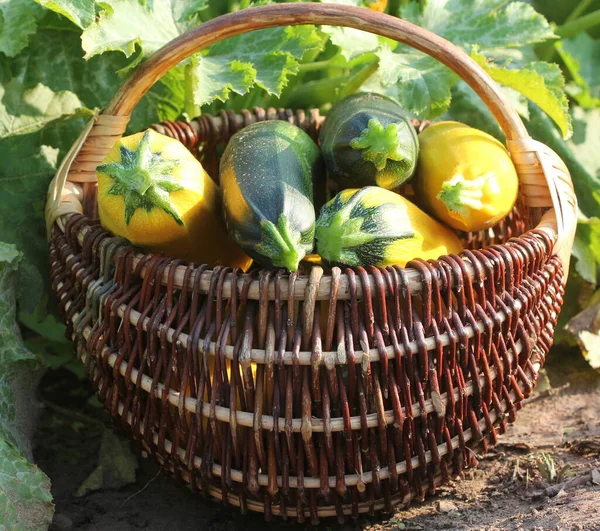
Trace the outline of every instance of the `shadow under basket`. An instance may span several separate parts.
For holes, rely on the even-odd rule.
[[[561,304],[575,224],[576,203],[568,171],[558,157],[544,145],[533,141],[492,80],[458,48],[419,27],[374,11],[330,4],[283,4],[243,10],[208,22],[182,36],[154,54],[129,78],[106,109],[92,120],[68,154],[50,188],[46,215],[50,239],[51,279],[70,338],[102,402],[138,446],[193,489],[240,509],[316,523],[320,517],[344,517],[389,510],[420,499],[476,461],[474,451],[496,442],[532,390],[549,349]],[[272,25],[315,23],[355,27],[405,42],[435,57],[460,74],[481,96],[501,124],[520,179],[520,196],[516,210],[492,231],[464,236],[465,252],[429,261],[414,260],[405,267],[339,269],[310,266],[301,274],[257,269],[245,274],[229,268],[185,263],[168,257],[148,254],[105,231],[96,220],[95,169],[125,129],[131,109],[157,78],[191,53],[225,37]],[[237,129],[260,119],[287,119],[315,137],[322,119],[317,112],[257,110],[200,117],[190,123],[170,122],[153,126],[158,131],[180,139],[215,174],[215,153]]]

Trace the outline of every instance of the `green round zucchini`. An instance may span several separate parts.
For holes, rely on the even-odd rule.
[[[406,111],[392,99],[374,93],[358,93],[345,98],[334,105],[324,121],[320,132],[319,141],[326,166],[332,179],[342,188],[377,186],[391,190],[395,189],[411,178],[415,170],[418,157],[418,141],[417,134]]]
[[[295,271],[303,257],[312,251],[314,245],[315,211],[313,200],[313,183],[324,174],[324,166],[318,146],[306,133],[296,126],[284,121],[267,121],[253,124],[237,132],[230,140],[223,154],[220,164],[220,183],[222,188],[224,215],[228,231],[233,240],[250,256],[264,266],[271,268],[286,268],[291,271]]]

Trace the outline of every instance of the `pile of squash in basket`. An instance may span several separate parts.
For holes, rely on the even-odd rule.
[[[415,258],[434,259],[446,254],[460,253],[463,247],[455,231],[480,231],[493,226],[510,212],[517,198],[518,178],[507,150],[496,140],[486,133],[457,122],[440,122],[429,125],[418,135],[406,111],[390,98],[370,93],[360,93],[345,98],[331,108],[321,128],[317,145],[305,131],[285,121],[258,122],[240,130],[230,140],[220,160],[219,188],[192,154],[180,142],[150,130],[120,139],[97,169],[100,222],[113,233],[149,250],[193,262],[248,269],[254,260],[263,267],[296,271],[302,261],[351,266],[403,266]]]

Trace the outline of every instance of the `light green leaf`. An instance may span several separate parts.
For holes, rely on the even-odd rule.
[[[419,118],[435,118],[446,111],[451,101],[451,88],[459,78],[454,73],[437,61],[428,56],[404,46],[400,46],[393,52],[389,46],[384,45],[375,53],[379,59],[379,69],[363,87],[368,90],[385,94],[398,100],[403,106],[416,114]]]
[[[13,135],[24,135],[38,131],[55,121],[72,117],[77,111],[77,117],[90,116],[92,111],[84,109],[77,96],[69,91],[54,92],[43,84],[39,83],[31,89],[25,89],[24,84],[14,78],[5,85],[0,87],[0,139]]]
[[[54,508],[50,491],[50,482],[48,478],[39,468],[22,457],[14,446],[0,438],[0,513],[2,517],[0,529],[8,531],[46,531],[51,524]]]
[[[136,49],[140,45],[143,56],[148,55],[179,35],[195,24],[195,15],[206,6],[206,0],[154,0],[150,2],[142,2],[138,0],[102,0],[97,3],[102,7],[98,20],[86,28],[82,35],[82,45],[87,58],[109,51],[120,51],[130,58]]]
[[[94,21],[95,15],[95,0],[34,0],[39,4],[44,7],[68,18],[72,22],[82,29],[86,28]]]
[[[379,39],[377,35],[367,32],[352,28],[326,26],[322,26],[322,31],[330,36],[331,42],[339,47],[342,55],[348,60],[350,60],[363,54],[363,53],[375,50],[379,45]]]
[[[540,62],[529,63],[521,68],[513,68],[498,66],[479,53],[474,46],[470,56],[496,81],[519,92],[535,103],[555,121],[562,131],[564,138],[568,138],[572,133],[571,121],[568,112],[568,104],[567,99],[563,91],[564,87],[564,79],[558,65]]]
[[[30,34],[35,33],[39,19],[43,16],[44,10],[30,0],[0,0],[0,51],[10,57],[14,57],[27,46]]]
[[[378,36],[374,34],[352,28],[332,26],[322,26],[322,31],[330,36],[331,42],[340,48],[342,54],[348,61],[366,52],[374,50],[379,46]],[[322,3],[328,3],[357,6],[361,5],[360,0],[321,0]]]
[[[482,52],[493,52],[512,55],[519,52],[515,48],[550,38],[554,35],[547,21],[527,4],[502,0],[430,0],[421,7],[422,3],[413,1],[402,6],[401,13],[403,18],[432,31],[468,51],[475,45],[480,46]],[[451,89],[458,79],[449,69],[422,53],[401,45],[393,48],[383,43],[375,52],[379,59],[379,69],[365,86],[367,90],[379,91],[397,99],[401,104],[421,118],[435,118],[447,110],[451,100]],[[358,41],[349,43],[351,55],[359,55]],[[516,99],[521,111],[525,112],[523,99]],[[369,51],[368,46],[362,51]]]
[[[31,440],[40,406],[35,399],[35,392],[41,373],[41,361],[23,346],[19,329],[16,323],[16,298],[17,270],[23,255],[13,246],[0,242],[0,516],[4,529],[19,530],[23,529],[44,530],[48,528],[53,512],[48,478],[34,465],[28,463],[24,457],[31,458]]]
[[[429,0],[420,13],[419,2],[412,2],[401,9],[403,18],[426,28],[460,46],[469,50],[474,44],[483,49],[519,47],[528,44],[540,42],[555,36],[547,20],[529,5],[522,2],[508,2],[504,0]]]
[[[127,59],[121,54],[111,53],[85,61],[82,56],[79,37],[76,32],[41,28],[31,40],[29,47],[17,57],[6,62],[7,69],[13,75],[3,79],[0,71],[0,83],[4,92],[0,98],[0,180],[0,240],[15,244],[26,255],[21,267],[21,287],[19,291],[19,302],[23,311],[32,312],[45,293],[49,293],[48,276],[48,251],[43,218],[43,209],[48,185],[54,173],[59,153],[64,154],[70,147],[82,128],[85,120],[77,119],[95,107],[104,107],[120,86],[122,80],[114,73],[126,65]],[[130,124],[130,131],[138,131],[157,121],[177,118],[183,109],[183,76],[181,68],[175,68],[145,96],[135,109]]]
[[[255,84],[270,94],[280,95],[282,90],[287,84],[290,77],[297,73],[299,61],[305,53],[321,49],[322,41],[314,26],[296,26],[272,28],[244,34],[216,43],[205,54],[195,56],[194,60],[196,65],[194,70],[197,81],[197,87],[195,91],[195,104],[203,105],[218,99],[225,102],[231,92],[244,95]]]

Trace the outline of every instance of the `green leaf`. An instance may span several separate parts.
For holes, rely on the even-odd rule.
[[[419,52],[405,46],[399,46],[394,52],[388,45],[382,45],[376,53],[379,60],[379,69],[363,87],[367,90],[382,93],[396,99],[405,107],[421,118],[435,118],[446,111],[451,101],[451,87],[458,81],[458,77],[450,70],[434,59]]]
[[[421,7],[421,3],[413,1],[403,5],[401,10],[402,18],[432,31],[468,51],[475,45],[479,46],[482,52],[522,56],[521,52],[515,49],[531,43],[540,42],[555,36],[548,22],[528,5],[521,2],[507,2],[503,0],[430,0]],[[397,99],[406,108],[421,118],[434,118],[447,111],[451,100],[451,88],[459,78],[443,65],[422,53],[402,45],[393,48],[383,43],[375,52],[379,60],[379,69],[365,85],[366,89],[380,92]],[[357,41],[349,43],[351,55],[358,55]],[[518,99],[519,106],[524,110],[524,102]],[[541,78],[550,72],[537,72]],[[550,91],[555,97],[559,97],[551,87]]]
[[[588,173],[596,178],[596,185],[591,193],[600,193],[600,158],[598,155],[600,152],[600,109],[595,109],[585,110],[579,107],[573,107],[572,112],[572,118],[574,126],[574,134],[567,143],[570,149],[581,165],[586,169]]]
[[[572,253],[576,260],[575,267],[580,276],[586,281],[592,285],[596,285],[598,280],[598,272],[600,265],[600,219],[596,217],[586,219],[580,219],[578,225]]]
[[[13,135],[24,135],[38,131],[58,120],[69,119],[75,117],[91,116],[91,111],[83,108],[78,98],[73,92],[67,91],[54,92],[44,85],[40,83],[30,89],[26,89],[24,85],[17,79],[13,78],[5,85],[0,87],[0,139]]]
[[[600,64],[600,40],[594,40],[587,32],[581,32],[574,37],[567,39],[563,39],[560,43],[563,50],[573,58],[577,66],[577,71],[585,84],[584,87],[589,93],[590,97],[596,99],[600,98],[600,72],[597,65]]]
[[[0,438],[0,515],[2,515],[2,529],[8,531],[20,531],[24,530],[37,531],[46,531],[50,526],[54,509],[50,492],[50,482],[47,476],[35,465],[29,462],[20,455],[15,447],[4,440]]]
[[[29,47],[15,58],[5,62],[4,79],[0,70],[1,91],[0,104],[0,149],[3,155],[0,159],[0,240],[15,244],[26,255],[21,267],[21,287],[18,292],[22,311],[33,311],[44,293],[49,293],[48,276],[48,251],[43,216],[43,209],[48,185],[56,168],[57,161],[70,147],[85,123],[80,117],[89,113],[88,109],[105,106],[117,90],[121,82],[115,72],[125,66],[127,61],[123,54],[111,53],[85,61],[82,56],[79,38],[77,32],[48,29],[44,25],[31,40]],[[181,68],[175,68],[143,98],[134,111],[130,125],[130,131],[139,131],[156,121],[178,118],[183,107],[183,74]],[[58,26],[57,22],[44,20],[44,24]],[[48,13],[51,17],[61,21],[57,15]]]
[[[468,50],[474,45],[478,45],[481,49],[514,48],[543,41],[555,36],[547,20],[529,5],[522,2],[508,2],[504,0],[429,0],[420,13],[419,2],[412,2],[402,8],[402,18],[426,28],[460,46]]]
[[[2,523],[9,527],[3,528],[18,530],[23,529],[44,530],[48,528],[53,512],[48,478],[34,465],[28,463],[24,457],[31,458],[31,439],[39,407],[34,395],[41,373],[41,361],[23,346],[19,329],[16,323],[16,296],[17,272],[22,256],[15,246],[0,242],[0,512]]]
[[[377,35],[367,32],[352,28],[333,26],[322,26],[321,30],[329,36],[332,43],[339,47],[342,54],[348,61],[366,52],[374,50],[379,46],[379,39]],[[360,0],[321,0],[322,3],[328,3],[357,6],[361,5]]]
[[[487,107],[471,87],[461,80],[452,89],[452,101],[447,113],[440,119],[459,121],[486,132],[504,142],[505,138],[497,122]]]
[[[179,35],[195,24],[195,15],[206,6],[206,0],[154,0],[150,2],[142,2],[138,0],[104,0],[97,2],[102,8],[97,21],[86,28],[82,35],[82,45],[87,58],[109,51],[120,51],[127,57],[131,57],[137,46],[141,47],[143,56],[148,55]],[[141,55],[136,61],[141,60]]]
[[[519,92],[535,103],[555,121],[560,128],[564,138],[568,138],[572,133],[571,121],[568,112],[568,104],[567,99],[563,91],[564,87],[564,79],[558,65],[539,62],[530,63],[520,68],[510,68],[496,65],[477,52],[477,47],[472,47],[471,56],[495,81]]]
[[[37,23],[44,13],[43,9],[29,0],[0,0],[0,51],[9,57],[13,57],[26,47],[28,43],[29,36],[35,32],[37,27]]]
[[[95,0],[34,0],[40,5],[61,15],[66,17],[80,28],[83,29],[90,25],[94,21],[95,15]]]
[[[263,89],[269,94],[279,95],[291,76],[297,73],[299,62],[305,53],[322,49],[323,42],[314,26],[296,26],[294,27],[277,27],[244,34],[216,43],[205,53],[194,58],[196,64],[194,70],[197,81],[197,87],[195,91],[195,104],[203,105],[218,99],[225,102],[230,93],[244,94],[255,85]]]

